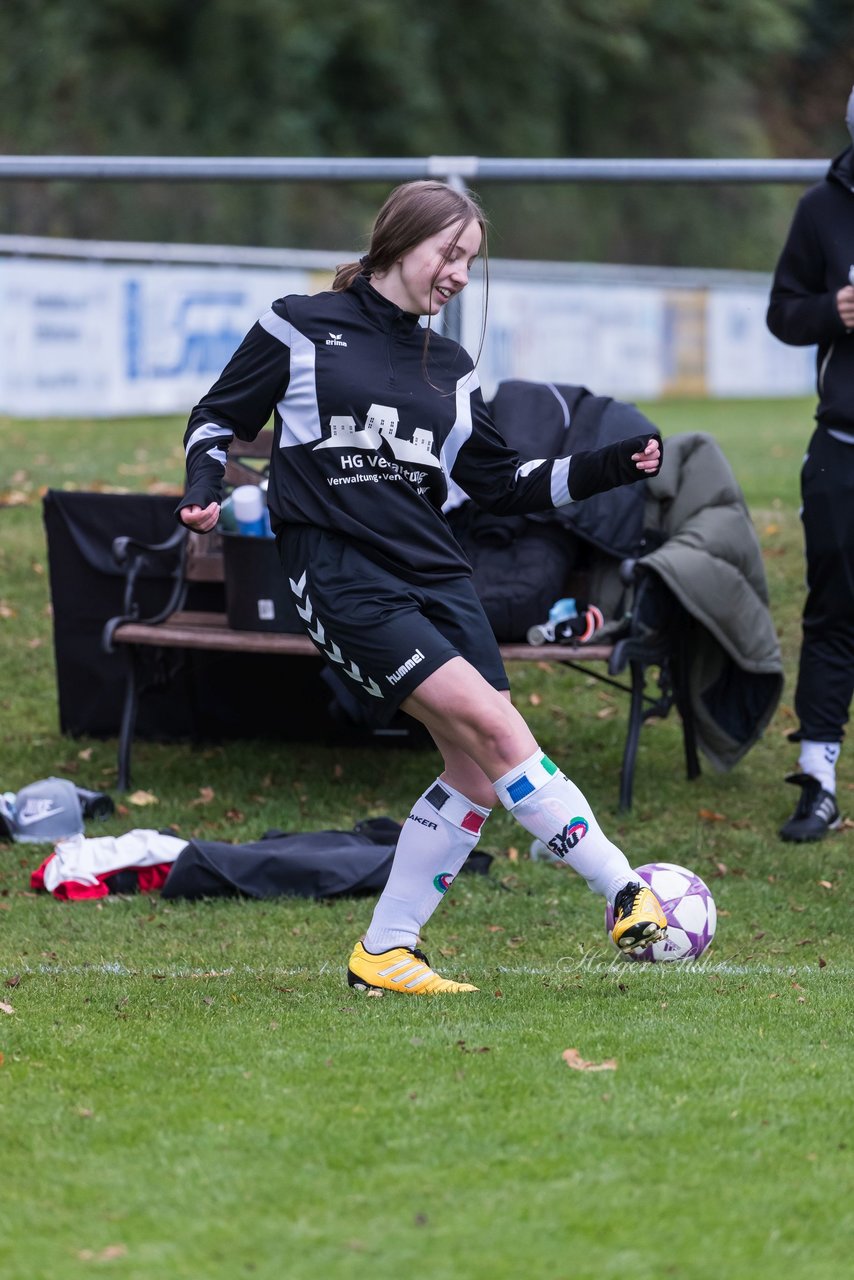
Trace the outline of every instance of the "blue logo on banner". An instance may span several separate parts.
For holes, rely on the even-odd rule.
[[[246,307],[247,297],[243,292],[204,290],[188,292],[170,317],[158,316],[159,322],[165,326],[165,332],[150,333],[151,321],[147,321],[141,280],[129,280],[126,286],[126,341],[127,375],[130,380],[170,378],[186,374],[219,375],[244,336],[244,326],[232,324],[232,313]],[[171,358],[163,359],[164,345],[171,353]]]

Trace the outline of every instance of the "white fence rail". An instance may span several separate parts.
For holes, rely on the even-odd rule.
[[[0,236],[0,413],[21,417],[160,414],[184,414],[214,380],[245,331],[275,296],[328,288],[334,266],[355,256],[354,251],[324,252],[237,247],[77,241],[25,236]],[[814,384],[814,349],[785,347],[768,334],[764,321],[770,279],[758,274],[492,260],[490,264],[490,314],[479,370],[487,396],[504,377],[579,383],[623,399],[686,395],[738,396],[809,395]],[[809,160],[674,160],[497,159],[463,156],[379,159],[27,156],[0,156],[0,181],[240,181],[395,182],[430,176],[453,183],[502,182],[808,183],[821,179],[828,162]],[[469,350],[480,346],[481,288],[477,278],[463,296],[461,313],[446,317]]]

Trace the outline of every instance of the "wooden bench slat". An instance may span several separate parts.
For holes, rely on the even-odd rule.
[[[273,632],[242,631],[229,628],[225,613],[182,611],[155,625],[131,622],[123,623],[112,636],[115,643],[138,644],[162,647],[260,652],[287,655],[320,657],[319,653],[308,637],[302,635]],[[613,651],[610,645],[587,645],[583,646],[507,644],[499,646],[505,660],[539,661],[608,662]]]

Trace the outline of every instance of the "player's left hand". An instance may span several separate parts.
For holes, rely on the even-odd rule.
[[[643,451],[632,455],[632,460],[636,465],[638,470],[647,475],[656,475],[660,468],[662,455],[661,446],[658,439],[650,438]]]

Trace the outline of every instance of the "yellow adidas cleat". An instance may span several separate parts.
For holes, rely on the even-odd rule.
[[[639,882],[629,882],[615,897],[613,908],[615,921],[612,931],[613,941],[620,950],[629,952],[645,948],[663,938],[667,931],[667,920],[658,899],[647,886]]]
[[[479,990],[471,984],[460,983],[440,977],[430,967],[426,956],[419,949],[400,947],[376,954],[366,951],[361,942],[357,942],[350,958],[347,977],[350,987],[360,991],[371,990],[381,994],[387,990],[411,994],[438,994],[471,992]]]

